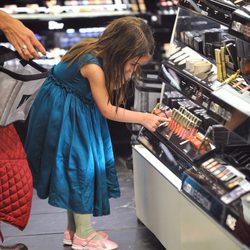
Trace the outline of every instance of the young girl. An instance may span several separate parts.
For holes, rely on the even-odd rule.
[[[142,19],[134,17],[124,17],[112,21],[107,27],[99,39],[85,40],[76,44],[65,55],[60,63],[52,68],[50,75],[43,85],[34,102],[30,115],[29,125],[26,142],[26,150],[34,181],[34,185],[40,198],[44,199],[48,197],[49,204],[58,207],[68,209],[68,226],[64,234],[64,244],[72,245],[72,249],[95,250],[109,250],[118,248],[117,244],[108,239],[107,233],[95,231],[91,224],[91,215],[98,216],[110,214],[109,197],[118,198],[120,194],[110,136],[106,119],[122,122],[141,124],[152,132],[166,119],[153,114],[130,111],[120,107],[124,100],[126,83],[137,73],[141,65],[147,63],[151,58],[154,48],[154,41],[151,29]]]

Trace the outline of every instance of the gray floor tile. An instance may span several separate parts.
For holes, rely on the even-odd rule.
[[[138,222],[135,212],[135,205],[133,183],[133,172],[126,167],[123,159],[117,157],[117,169],[121,192],[121,197],[117,199],[111,199],[111,214],[107,216],[97,217],[93,217],[93,224],[95,229],[107,231],[111,239],[115,241],[119,244],[119,250],[163,250],[165,249],[154,236],[143,224]],[[53,207],[48,204],[46,200],[39,199],[34,190],[31,216],[29,222],[24,231],[20,231],[12,226],[2,223],[2,229],[5,239],[5,245],[9,245],[21,242],[27,245],[30,250],[70,250],[71,247],[62,246],[63,233],[66,223],[66,211],[63,209]]]

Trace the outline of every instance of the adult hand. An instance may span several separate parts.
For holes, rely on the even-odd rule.
[[[142,122],[142,125],[146,128],[152,132],[153,132],[158,128],[160,124],[164,122],[168,122],[169,120],[168,118],[159,116],[149,113],[145,113],[144,118]]]
[[[8,14],[3,11],[0,11],[0,28],[3,32],[5,35],[7,39],[14,47],[23,59],[28,60],[30,59],[39,57],[37,50],[41,52],[41,53],[45,55],[46,51],[42,44],[41,44],[35,36],[33,32],[25,26],[22,22],[17,19],[14,18]]]

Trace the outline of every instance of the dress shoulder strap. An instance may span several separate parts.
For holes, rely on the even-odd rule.
[[[102,62],[100,58],[96,57],[96,54],[94,52],[90,52],[88,53],[87,53],[79,57],[79,64],[80,68],[83,66],[87,64],[96,64],[101,67],[102,67]]]

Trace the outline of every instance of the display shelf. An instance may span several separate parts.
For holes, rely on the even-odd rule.
[[[172,87],[205,109],[207,114],[218,123],[208,128],[205,135],[215,146],[214,150],[209,151],[193,161],[193,167],[185,171],[182,181],[182,191],[243,244],[249,249],[250,243],[249,239],[250,229],[248,217],[250,213],[247,203],[242,202],[250,197],[250,173],[247,169],[250,164],[250,160],[243,162],[239,159],[244,155],[244,160],[248,159],[249,141],[250,100],[248,74],[242,75],[239,71],[241,58],[249,58],[248,54],[241,53],[241,49],[238,45],[248,46],[245,39],[241,40],[240,36],[229,34],[234,20],[234,14],[238,11],[237,6],[228,5],[223,1],[205,1],[196,1],[197,7],[190,11],[191,7],[186,5],[188,1],[180,1],[180,5],[185,8],[180,10],[176,23],[175,33],[172,37],[172,48],[163,62],[168,72],[165,76],[169,82],[169,76],[172,72]],[[203,30],[193,24],[187,24],[183,29],[182,21],[186,16],[196,24],[201,23],[207,28]],[[185,117],[177,120],[180,127],[186,124]],[[214,20],[224,25],[217,28]],[[206,20],[213,20],[210,25]],[[181,145],[177,142],[171,142],[176,145]],[[226,45],[231,44],[230,50]],[[215,11],[211,13],[212,6]],[[204,97],[207,102],[203,103]],[[240,84],[243,84],[239,89]]]
[[[201,1],[197,0],[190,0],[192,1],[186,0],[180,0],[179,3],[180,6],[192,11],[192,12],[201,14],[212,19],[217,22],[229,27],[231,23],[231,21],[232,13],[236,10],[236,6],[235,6],[231,4],[227,4],[224,2],[213,0],[205,0]]]
[[[198,16],[192,12],[188,12],[184,7],[176,20],[176,24],[175,33],[172,34],[171,45],[163,61],[165,69],[161,71],[161,76],[167,80],[172,86],[194,102],[207,110],[208,114],[220,123],[224,124],[226,122],[233,119],[234,113],[240,113],[244,115],[245,119],[249,119],[250,101],[250,94],[249,76],[240,74],[240,57],[249,57],[247,49],[249,45],[244,41],[229,34],[229,29],[224,26],[219,26],[208,18],[203,16]],[[169,82],[169,75],[171,79]]]
[[[154,31],[157,46],[155,56],[161,58],[163,44],[170,41],[171,34],[175,19],[175,12],[171,11],[174,8],[166,8],[166,14],[153,13],[145,11],[141,11],[137,5],[142,7],[144,1],[119,1],[112,1],[114,4],[98,4],[105,2],[103,1],[95,1],[99,3],[97,4],[83,4],[83,1],[74,2],[75,6],[69,5],[72,1],[61,1],[61,5],[57,5],[49,7],[42,6],[40,2],[33,9],[32,5],[27,8],[26,3],[33,3],[32,1],[24,2],[18,2],[16,7],[2,8],[2,10],[9,12],[14,17],[19,19],[36,34],[46,49],[52,49],[58,46],[58,37],[62,38],[63,37],[66,42],[67,36],[69,41],[69,46],[65,46],[65,41],[59,48],[67,49],[79,40],[76,36],[72,37],[66,34],[68,30],[76,33],[83,28],[93,28],[104,27],[114,19],[125,16],[135,16],[143,18],[147,21]],[[1,32],[0,39],[3,43],[6,41]],[[4,2],[1,2],[0,6],[3,6]]]
[[[99,11],[79,12],[74,12],[62,13],[52,14],[48,13],[48,14],[37,13],[33,14],[15,14],[12,16],[23,21],[24,20],[49,20],[47,21],[53,20],[57,20],[70,19],[68,18],[74,19],[85,18],[100,17],[98,18],[109,16],[120,16],[124,15],[139,14],[137,13],[126,10],[118,10],[120,11],[112,10],[108,10],[106,11]]]
[[[171,173],[167,173],[166,166],[159,162],[159,158],[154,156],[151,151],[140,145],[134,145],[133,150],[134,180],[135,192],[136,214],[142,223],[147,226],[168,250],[212,250],[210,249],[219,250],[223,249],[230,250],[243,250],[250,249],[238,240],[227,230],[217,222],[192,199],[179,189],[179,185],[182,185],[182,180],[178,181],[178,189],[173,184]],[[197,190],[192,189],[196,198],[205,203],[206,202]],[[232,226],[233,218],[228,219]]]
[[[166,60],[165,59],[163,63],[168,69],[172,69],[176,74],[178,78],[174,85],[170,80],[170,83],[176,90],[181,91],[182,94],[188,97],[194,101],[192,102],[194,102],[204,108],[208,108],[209,104],[209,99],[212,91],[210,82],[208,85],[205,81],[193,76],[193,75],[188,72],[176,67],[170,62]],[[162,71],[161,75],[165,80],[169,80],[167,76],[164,76],[164,71]]]
[[[32,1],[24,2],[20,2],[9,4],[6,2],[1,3],[2,8],[0,9],[10,14],[14,17],[21,20],[22,22],[34,32],[40,34],[48,31],[52,29],[55,30],[65,30],[71,28],[79,29],[85,27],[100,27],[107,25],[107,23],[116,18],[131,15],[138,15],[140,12],[133,10],[133,5],[127,1],[107,1],[105,4],[104,1],[99,1],[95,3],[92,0],[92,4],[84,4],[84,1],[72,2],[63,0],[59,6],[59,2],[55,3],[44,3]],[[52,22],[55,22],[51,29]]]
[[[64,31],[68,29],[77,29],[91,27],[102,27],[107,25],[111,21],[116,18],[124,16],[132,15],[136,15],[138,14],[130,11],[108,11],[106,12],[72,13],[66,13],[54,15],[50,14],[28,14],[16,15],[22,22],[34,32],[39,34],[42,33],[47,33],[51,30],[52,31],[60,31],[60,30]],[[51,28],[51,24],[53,21],[53,28]]]
[[[45,7],[38,7],[36,11],[30,12],[27,7],[18,7],[13,14],[5,8],[0,9],[7,12],[8,12],[14,17],[20,20],[34,32],[40,33],[51,29],[55,30],[65,30],[71,28],[79,29],[85,27],[98,27],[106,25],[107,23],[116,18],[129,15],[138,15],[138,12],[131,11],[127,5],[123,4],[114,4],[110,5],[105,5],[71,6],[54,6],[54,9]],[[51,22],[55,22],[58,26],[55,25],[51,28]]]
[[[179,3],[180,6],[197,14],[205,16],[215,21],[220,23],[225,26],[229,27],[229,33],[230,33],[246,41],[250,41],[250,35],[248,31],[249,27],[250,15],[249,16],[250,10],[250,5],[240,6],[229,1],[204,0],[201,1],[197,0],[180,0]],[[243,2],[245,1],[240,1]]]
[[[250,94],[248,90],[248,85],[242,77],[241,83],[245,85],[245,91],[237,91],[232,85],[221,82],[213,79],[217,72],[216,66],[211,58],[209,59],[200,54],[188,47],[182,45],[182,46],[178,43],[181,49],[171,55],[162,62],[168,68],[172,69],[176,73],[179,78],[172,86],[193,100],[197,104],[207,109],[211,100],[215,99],[219,99],[223,106],[231,106],[232,109],[238,110],[250,117]],[[186,69],[185,64],[185,60],[189,60],[188,58],[196,58],[203,61],[206,60],[211,62],[211,70],[206,74],[204,78],[199,77],[195,75],[191,72]],[[181,50],[185,50],[186,55],[187,53],[187,59],[183,59],[184,62],[180,65],[179,61],[174,61],[178,59],[173,56],[180,52]],[[165,79],[169,80],[162,70],[162,75]],[[234,74],[233,70],[228,70],[230,74]],[[178,56],[181,57],[182,55]]]
[[[124,4],[103,4],[99,5],[87,5],[71,6],[53,6],[53,8],[42,7],[38,6],[35,10],[31,10],[27,7],[17,7],[14,11],[4,8],[0,8],[10,14],[14,17],[21,20],[54,20],[68,18],[94,17],[98,16],[117,15],[130,14],[134,11],[131,11],[128,5]]]
[[[232,23],[231,23],[229,32],[237,37],[244,40],[248,42],[250,42],[249,26],[250,20],[250,5],[248,5],[248,10],[246,11],[241,10],[243,9],[237,9],[237,10],[233,12],[232,17]]]
[[[191,0],[185,1],[181,0],[169,48],[162,63],[159,75],[163,82],[161,103],[152,111],[158,115],[168,117],[170,122],[160,126],[155,132],[148,132],[144,127],[137,140],[156,156],[168,168],[174,173],[175,167],[181,165],[183,171],[181,175],[182,186],[181,191],[183,195],[192,200],[191,206],[198,205],[203,211],[208,216],[223,229],[223,235],[229,234],[238,245],[234,249],[250,249],[250,159],[249,155],[250,135],[250,96],[249,71],[243,71],[249,64],[241,65],[249,61],[250,56],[248,51],[249,45],[246,38],[241,39],[239,34],[233,34],[231,30],[232,24],[236,19],[234,15],[240,7],[229,3],[230,1],[218,1],[208,0],[194,1],[197,5],[190,4]],[[169,162],[162,155],[169,155],[171,152],[172,168]],[[166,149],[163,154],[160,145],[164,145]],[[194,218],[190,218],[190,222],[196,218]]]

